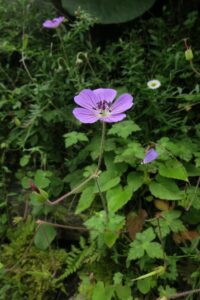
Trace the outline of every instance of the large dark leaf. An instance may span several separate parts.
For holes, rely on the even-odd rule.
[[[62,0],[61,2],[63,7],[69,14],[74,15],[75,11],[79,8],[87,12],[92,16],[98,18],[99,22],[103,24],[107,24],[120,23],[126,22],[132,20],[141,15],[146,11],[153,5],[156,0],[139,0],[141,1],[135,0]]]

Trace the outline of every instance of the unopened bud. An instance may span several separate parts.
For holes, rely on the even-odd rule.
[[[44,221],[43,221],[39,219],[36,221],[36,224],[40,225],[44,224]]]
[[[193,53],[191,48],[188,48],[185,52],[185,57],[187,61],[191,61],[193,58]]]
[[[14,121],[15,125],[19,127],[21,125],[21,121],[16,117],[15,116]]]
[[[76,61],[76,65],[79,65],[83,63],[83,60],[78,57],[77,57]]]
[[[30,180],[30,187],[32,190],[33,191],[34,191],[39,194],[40,194],[40,190],[39,189],[34,183],[34,182]]]

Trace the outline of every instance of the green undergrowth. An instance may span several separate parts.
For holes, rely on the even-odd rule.
[[[138,19],[122,27],[117,34],[104,38],[104,31],[90,16],[79,10],[75,20],[68,20],[56,30],[42,28],[43,20],[62,14],[57,12],[50,2],[28,1],[18,0],[10,8],[0,0],[1,25],[0,50],[0,121],[1,176],[0,221],[1,244],[0,251],[0,299],[59,299],[65,299],[73,295],[75,300],[110,300],[137,300],[162,298],[166,300],[180,292],[197,289],[200,285],[199,255],[200,209],[200,192],[198,179],[200,175],[200,128],[199,119],[200,79],[185,59],[183,38],[188,37],[194,53],[193,63],[198,70],[200,47],[198,40],[200,28],[198,11],[183,14],[180,24],[167,5],[160,13],[161,17],[155,16]],[[95,89],[99,87],[114,87],[120,94],[127,92],[134,96],[134,106],[127,114],[127,118],[122,122],[107,126],[103,159],[98,181],[101,192],[93,179],[76,194],[72,194],[58,205],[50,206],[47,200],[53,201],[85,180],[96,170],[101,134],[101,124],[82,125],[72,116],[72,110],[75,106],[73,96],[85,88]],[[155,148],[158,153],[158,159],[147,165],[141,164],[148,147]],[[147,81],[155,78],[161,81],[160,89],[152,90],[147,87]],[[107,206],[107,212],[102,205],[102,194]],[[199,299],[191,294],[186,299]],[[36,188],[30,189],[34,184]]]

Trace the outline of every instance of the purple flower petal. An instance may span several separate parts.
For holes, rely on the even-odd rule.
[[[123,112],[131,108],[133,104],[133,98],[130,94],[126,93],[124,94],[122,94],[114,103],[111,107],[113,115],[114,114],[118,114]]]
[[[116,90],[108,88],[101,88],[97,89],[93,90],[93,91],[98,98],[100,102],[101,101],[106,100],[108,102],[112,102],[116,96],[117,92]]]
[[[100,120],[104,122],[109,123],[118,122],[122,120],[126,117],[126,114],[118,114],[112,115],[112,114],[109,116],[105,117],[101,117]]]
[[[77,120],[78,119],[80,122],[85,123],[93,123],[100,119],[99,118],[95,116],[94,112],[91,111],[87,109],[83,108],[76,108],[73,110],[73,114]]]
[[[55,28],[59,26],[64,20],[64,17],[57,17],[59,18],[55,18],[51,20],[47,20],[43,23],[43,27],[48,28]]]
[[[146,154],[143,161],[143,164],[146,164],[151,162],[155,160],[156,158],[157,160],[158,154],[156,151],[157,150],[151,149],[150,149]]]
[[[88,89],[87,89],[80,91],[79,95],[78,95],[74,97],[74,101],[80,106],[87,109],[92,110],[94,110],[96,108],[98,100],[96,95],[94,94],[92,90]]]

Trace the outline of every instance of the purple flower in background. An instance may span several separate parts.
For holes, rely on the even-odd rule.
[[[146,154],[142,163],[145,164],[149,163],[155,160],[156,158],[157,160],[158,154],[153,148],[149,150],[148,150]]]
[[[93,123],[99,120],[107,123],[118,122],[122,120],[126,117],[125,111],[131,108],[133,104],[133,98],[129,93],[122,94],[115,102],[114,100],[116,96],[117,92],[116,90],[108,88],[100,88],[94,90],[86,89],[82,90],[74,99],[75,103],[77,103],[80,107],[74,109],[73,112],[74,116],[82,123]]]
[[[59,26],[64,20],[64,17],[58,17],[56,18],[55,18],[51,20],[47,20],[43,23],[43,27],[48,28],[55,28]]]

